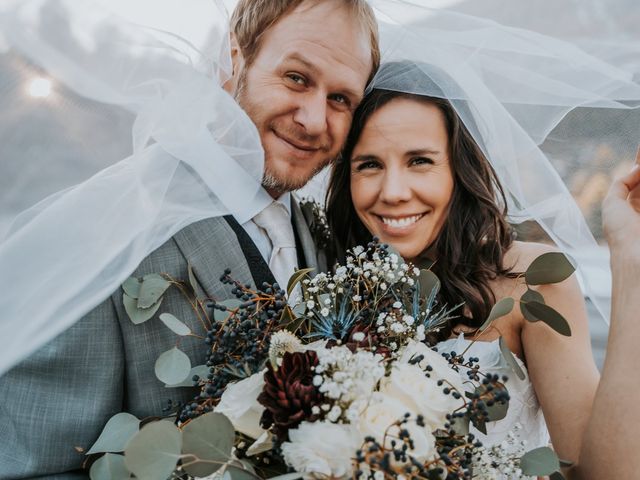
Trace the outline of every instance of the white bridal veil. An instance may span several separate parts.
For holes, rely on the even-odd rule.
[[[119,287],[143,258],[186,225],[207,217],[232,213],[243,223],[271,201],[260,187],[264,158],[255,126],[219,85],[230,73],[227,18],[224,2],[211,0],[123,3],[126,19],[89,0],[23,0],[4,3],[0,11],[0,172],[0,338],[6,339],[0,357],[0,374],[64,330]],[[637,107],[640,97],[636,46],[620,31],[584,38],[574,32],[552,32],[555,37],[499,23],[480,12],[425,7],[425,1],[371,0],[381,25],[383,60],[412,60],[421,64],[434,83],[416,85],[416,93],[449,98],[495,168],[508,195],[512,221],[535,220],[558,246],[582,263],[581,253],[597,244],[579,210],[541,145],[566,114],[577,107],[624,111]],[[397,89],[397,78],[375,77],[375,87]],[[554,143],[554,156],[564,155]],[[557,142],[569,152],[573,145]]]

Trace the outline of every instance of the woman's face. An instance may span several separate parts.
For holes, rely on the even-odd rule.
[[[352,153],[350,182],[352,199],[356,213],[367,229],[382,242],[393,245],[406,260],[414,259],[432,244],[441,230],[448,213],[448,208],[453,194],[454,180],[450,164],[448,138],[443,114],[436,105],[405,98],[395,98],[370,116]]]

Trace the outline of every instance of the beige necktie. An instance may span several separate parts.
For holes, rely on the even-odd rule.
[[[297,258],[295,240],[290,217],[286,207],[281,203],[273,201],[270,205],[253,218],[254,223],[261,228],[265,230],[272,244],[272,250],[269,262],[269,267],[281,289],[286,289],[288,281],[291,276],[297,268]]]

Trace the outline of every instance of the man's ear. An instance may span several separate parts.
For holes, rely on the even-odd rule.
[[[243,69],[244,69],[245,63],[244,57],[236,38],[235,33],[230,33],[230,49],[232,65],[232,77],[224,83],[223,87],[229,94],[234,95],[237,89],[238,84],[238,80]]]

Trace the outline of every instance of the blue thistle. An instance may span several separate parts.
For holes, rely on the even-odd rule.
[[[314,317],[311,323],[311,332],[304,337],[307,338],[322,338],[334,340],[342,340],[349,334],[358,316],[357,312],[349,307],[351,295],[350,290],[342,297],[338,312],[330,311],[328,316],[321,315],[316,309],[313,313]]]

